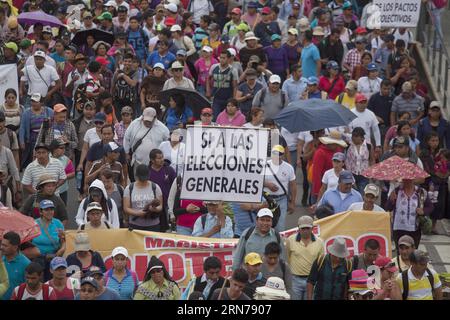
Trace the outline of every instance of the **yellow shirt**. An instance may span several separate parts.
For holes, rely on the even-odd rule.
[[[413,274],[410,267],[410,269],[408,269],[409,289],[407,300],[433,300],[431,285],[429,280],[427,270],[424,274],[421,279],[417,279]],[[442,286],[441,282],[437,273],[433,269],[429,269],[433,275],[434,281],[434,288],[437,289]],[[403,287],[402,274],[400,273],[396,280],[400,288],[401,292],[403,292]]]
[[[210,42],[208,37],[207,37],[203,39],[201,45],[204,46],[209,46],[214,50],[216,49],[220,46],[221,42],[219,37],[218,40],[211,42]]]
[[[352,109],[355,107],[355,97],[349,97],[347,93],[348,92],[344,92],[343,98],[341,104],[347,108],[351,110]],[[337,96],[335,100],[337,102],[339,102],[339,96]]]
[[[176,284],[172,283],[165,279],[162,287],[157,286],[155,282],[151,279],[143,283],[139,286],[134,297],[134,300],[179,300],[181,296],[181,293],[179,288]]]
[[[323,240],[316,237],[316,241],[311,241],[307,247],[303,241],[296,241],[297,234],[293,234],[287,239],[286,244],[286,251],[289,264],[293,275],[304,276],[308,276],[310,272],[313,263],[320,255],[324,253],[324,247]]]

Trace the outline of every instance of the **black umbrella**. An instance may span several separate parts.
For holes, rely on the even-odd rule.
[[[357,117],[354,113],[340,104],[332,100],[309,99],[307,100],[300,100],[292,102],[277,115],[274,119],[279,125],[291,132],[312,131],[331,127],[344,126],[348,124]]]
[[[174,88],[166,90],[160,92],[160,98],[161,96],[160,102],[162,105],[169,106],[169,99],[172,95],[179,94],[183,95],[185,98],[186,105],[190,107],[193,112],[195,118],[199,118],[202,109],[206,107],[211,107],[211,102],[203,96],[196,91],[191,89],[181,88]]]
[[[114,39],[115,39],[113,34],[109,32],[94,28],[94,29],[83,30],[76,33],[72,41],[72,43],[78,46],[80,46],[84,44],[86,44],[86,40],[87,36],[91,36],[95,38],[95,42],[102,41],[103,41],[111,45],[114,43]]]

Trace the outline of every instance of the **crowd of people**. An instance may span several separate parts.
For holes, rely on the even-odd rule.
[[[1,203],[35,219],[41,230],[40,236],[23,244],[16,232],[5,233],[1,242],[0,295],[4,300],[49,299],[113,300],[118,299],[153,300],[202,299],[237,300],[260,299],[442,299],[442,285],[425,252],[419,250],[424,217],[432,218],[431,233],[437,233],[436,222],[449,217],[450,127],[439,101],[432,101],[412,54],[414,39],[408,28],[369,28],[367,21],[372,1],[317,0],[251,1],[179,0],[157,1],[139,0],[83,1],[1,0],[0,5],[0,65],[16,64],[19,88],[7,88],[0,110],[0,163]],[[203,126],[224,126],[271,129],[263,197],[258,204],[180,199],[185,155],[185,127],[192,124]],[[135,272],[127,266],[128,248],[118,247],[112,251],[113,267],[107,271],[102,258],[91,246],[86,230],[127,228],[209,238],[240,238],[233,257],[233,273],[229,279],[222,278],[222,261],[211,256],[204,261],[204,274],[193,278],[183,293],[158,257],[151,257],[144,280],[139,282]],[[323,241],[312,234],[313,218],[323,218],[346,210],[390,211],[397,258],[381,257],[379,242],[368,239],[363,253],[350,259],[344,239],[338,238],[325,250]],[[333,100],[349,109],[357,117],[346,126],[310,131],[290,132],[273,120],[289,103],[307,99]],[[363,170],[394,155],[413,163],[431,175],[423,180],[381,181],[365,178]],[[297,233],[283,240],[278,233],[287,229],[286,216],[296,211],[297,183],[302,183],[301,205],[309,209],[310,215],[299,217]],[[79,205],[75,220],[79,231],[75,240],[75,252],[67,252],[64,231],[69,224],[68,198],[78,197]],[[57,17],[62,24],[21,23],[17,14],[42,10]],[[190,105],[183,92],[195,90],[211,101],[209,106]],[[372,264],[382,271],[377,287],[368,269]],[[67,275],[68,267],[75,265],[81,270],[77,277]],[[80,44],[75,34],[90,31]],[[76,179],[77,191],[69,189],[69,179]]]

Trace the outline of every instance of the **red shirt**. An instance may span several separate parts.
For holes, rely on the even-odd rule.
[[[47,283],[53,288],[56,295],[57,300],[74,300],[74,294],[73,289],[71,289],[70,279],[67,279],[65,288],[61,291],[54,287],[53,283],[53,279],[49,281]]]
[[[312,180],[312,194],[316,196],[318,195],[322,184],[322,178],[325,172],[333,167],[332,160],[333,154],[342,150],[342,148],[337,148],[339,149],[334,151],[329,149],[326,145],[321,144],[315,152],[313,157]]]
[[[344,80],[342,76],[338,76],[337,81],[335,77],[331,82],[328,77],[324,76],[322,76],[319,81],[319,89],[328,93],[328,98],[334,100],[340,94],[345,91],[345,84]],[[333,82],[336,81],[336,83],[332,87]]]

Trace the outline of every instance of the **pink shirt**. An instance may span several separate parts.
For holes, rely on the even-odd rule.
[[[206,64],[206,60],[203,58],[201,58],[195,62],[195,68],[197,72],[198,76],[198,85],[205,86],[209,75],[209,71],[212,65],[217,64],[218,62],[215,58],[211,57],[211,63],[208,67]]]
[[[234,117],[230,120],[228,114],[227,115],[226,110],[225,108],[218,116],[216,121],[218,125],[225,126],[237,126],[239,127],[243,125],[246,121],[245,117],[241,112],[240,110],[237,111]]]

